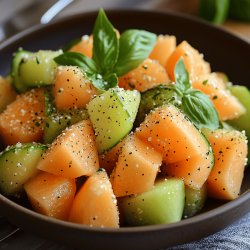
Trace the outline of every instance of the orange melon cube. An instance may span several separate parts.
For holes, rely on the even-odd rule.
[[[44,111],[45,107],[44,100],[44,91],[41,89],[33,89],[25,93],[17,96],[17,99],[7,106],[7,108],[0,115],[0,134],[3,141],[5,145],[10,145],[19,142],[25,143],[26,142],[39,142],[42,140],[44,127],[45,112]]]
[[[162,106],[154,110],[146,116],[145,120],[141,124],[139,128],[137,128],[135,134],[141,139],[149,143],[158,150],[163,153],[163,157],[164,161],[168,164],[182,161],[190,158],[196,156],[207,153],[207,144],[204,138],[191,122],[186,118],[184,113],[172,104],[167,104],[169,105]]]
[[[4,78],[0,76],[0,113],[5,109],[7,105],[14,101],[17,95],[16,91],[14,89],[12,84],[11,83],[11,79],[10,77]]]
[[[184,41],[178,45],[174,51],[170,56],[166,64],[167,74],[168,72],[169,78],[173,81],[175,81],[174,72],[175,66],[179,59],[182,57],[187,70],[189,73],[190,80],[193,81],[197,78],[195,77],[205,74],[207,74],[211,72],[210,65],[203,59],[203,55],[201,54],[195,49],[188,43],[188,42]]]
[[[213,152],[209,150],[207,154],[206,154],[184,160],[183,161],[169,164],[166,165],[164,170],[163,171],[169,176],[178,178],[183,179],[184,182],[186,186],[188,186],[193,189],[199,190],[204,184],[207,180],[212,168],[213,168]]]
[[[112,189],[111,184],[107,175],[105,171],[98,171],[90,177],[86,181],[77,193],[70,211],[69,221],[81,224],[88,225],[92,227],[106,227],[119,228],[119,214],[117,206],[117,201],[115,197]]]
[[[75,180],[65,178],[60,176],[56,176],[45,172],[41,172],[36,176],[25,183],[24,188],[26,192],[33,209],[37,212],[45,215],[59,219],[66,220],[68,217],[71,206],[75,195],[76,189],[76,185]]]
[[[209,96],[215,107],[218,112],[220,120],[224,121],[227,120],[237,119],[240,116],[246,112],[244,106],[240,103],[236,97],[232,95],[230,91],[226,89],[226,87],[225,83],[223,79],[220,75],[216,73],[212,73],[212,74],[200,76],[197,80],[192,83],[193,88],[199,89],[201,91]]]
[[[122,150],[122,148],[124,144],[124,140],[123,140],[120,142],[115,146],[108,151],[103,154],[99,155],[99,163],[100,167],[105,169],[108,175],[111,174],[112,171],[116,165],[119,156]]]
[[[37,168],[41,170],[45,171],[49,173],[73,179],[85,175],[91,175],[96,172],[99,167],[98,155],[95,143],[95,138],[94,133],[91,122],[88,120],[84,120],[75,124],[64,130],[51,145],[48,150],[42,157],[38,164]]]
[[[56,107],[60,110],[67,110],[73,108],[85,108],[87,103],[98,93],[96,89],[88,79],[81,69],[76,66],[59,66],[57,71],[55,80],[54,84],[53,93],[55,99],[55,103]]]
[[[141,92],[143,92],[158,85],[163,84],[169,84],[169,79],[167,73],[165,69],[158,61],[154,60],[152,60],[148,58],[143,63],[133,70],[123,76],[119,78],[119,86],[125,89],[129,89],[131,90],[135,89]]]
[[[113,188],[116,197],[124,196],[132,194],[137,194],[142,193],[149,190],[153,187],[157,173],[162,162],[162,154],[153,148],[150,144],[146,143],[135,136],[131,135],[126,138],[117,162],[115,167],[111,175],[111,181]]]
[[[74,52],[82,53],[83,54],[88,57],[92,58],[93,39],[93,38],[92,34],[91,36],[86,35],[82,37],[81,41],[76,44],[75,45],[71,47],[69,51]]]
[[[149,58],[154,59],[152,60],[157,60],[164,68],[170,55],[172,54],[176,47],[176,38],[175,36],[163,35],[159,35],[156,43],[154,47],[149,56]]]
[[[232,200],[238,197],[239,195],[244,173],[245,166],[247,162],[247,155],[248,151],[247,144],[247,139],[245,135],[241,132],[234,130],[229,131],[227,130],[218,129],[213,132],[206,133],[207,137],[211,144],[214,152],[215,158],[215,164],[208,178],[208,182],[207,188],[209,197],[226,200]]]

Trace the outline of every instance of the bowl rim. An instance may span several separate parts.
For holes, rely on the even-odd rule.
[[[137,13],[141,14],[141,13],[145,14],[156,15],[167,15],[173,17],[178,17],[176,18],[184,19],[201,24],[202,25],[213,29],[223,33],[233,39],[239,40],[244,43],[250,45],[250,40],[244,38],[236,35],[236,34],[229,30],[224,29],[218,25],[214,25],[206,20],[202,19],[197,16],[193,16],[188,14],[177,12],[169,10],[157,10],[135,9],[126,8],[118,9],[108,8],[104,10],[107,16],[117,13],[121,13],[120,12],[124,14],[133,12],[136,16]],[[93,10],[84,12],[61,17],[57,19],[55,19],[48,23],[44,24],[36,24],[28,28],[21,31],[1,42],[0,43],[0,51],[6,47],[10,46],[14,42],[35,32],[45,29],[49,27],[55,26],[65,22],[69,22],[71,20],[78,19],[87,16],[96,16],[99,11]]]
[[[32,217],[40,221],[41,220],[54,224],[59,224],[64,227],[69,227],[73,229],[82,230],[87,230],[96,232],[109,233],[141,233],[150,231],[155,230],[161,230],[172,229],[177,228],[181,226],[188,226],[195,223],[200,223],[215,217],[219,216],[223,213],[225,213],[233,209],[236,209],[245,203],[250,203],[250,188],[236,199],[223,204],[218,207],[186,219],[182,219],[181,221],[168,224],[163,224],[140,226],[134,226],[115,228],[106,228],[90,227],[86,225],[83,225],[67,221],[56,219],[36,212],[17,203],[13,201],[1,194],[0,195],[0,203],[3,202],[9,207],[18,211],[19,212]]]

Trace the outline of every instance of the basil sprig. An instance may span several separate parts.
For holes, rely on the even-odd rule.
[[[140,65],[148,56],[156,42],[157,36],[150,32],[135,29],[124,31],[118,39],[114,27],[108,19],[103,9],[100,9],[94,25],[93,36],[93,58],[91,59],[80,53],[74,52],[66,52],[55,58],[56,63],[60,65],[67,65],[78,66],[83,69],[83,70],[90,79],[95,87],[102,91],[108,90],[110,88],[117,86],[118,82],[118,77],[123,75]]]
[[[213,130],[217,129],[220,126],[218,114],[213,104],[207,95],[200,91],[192,88],[192,86],[189,79],[189,75],[186,69],[182,58],[180,58],[175,67],[174,72],[176,83],[172,87],[175,91],[181,98],[181,108],[192,122],[199,128],[207,128]]]

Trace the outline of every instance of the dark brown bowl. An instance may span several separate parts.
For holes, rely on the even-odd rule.
[[[158,249],[199,239],[222,229],[250,211],[250,169],[247,169],[242,189],[242,193],[238,199],[224,204],[213,201],[208,203],[203,213],[192,218],[174,224],[111,229],[92,228],[50,218],[39,214],[17,204],[0,194],[0,212],[14,224],[26,230],[42,237],[74,247],[78,247],[82,249],[139,249]],[[109,11],[108,15],[115,27],[121,31],[128,28],[138,28],[148,30],[160,34],[173,34],[177,36],[178,41],[187,40],[196,48],[205,55],[206,60],[211,63],[213,71],[225,71],[234,83],[250,86],[249,70],[250,44],[220,29],[198,20],[185,16],[170,13],[148,12],[132,10],[124,11]],[[37,26],[21,33],[8,40],[0,45],[0,75],[8,74],[10,68],[11,56],[20,46],[28,50],[51,49],[57,49],[73,39],[87,33],[91,33],[97,13],[92,12],[64,19],[60,21],[44,26]]]

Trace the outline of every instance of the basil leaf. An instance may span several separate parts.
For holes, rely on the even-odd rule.
[[[208,128],[212,130],[214,130],[218,128],[220,124],[218,114],[211,101],[208,96],[198,90],[190,89],[184,93],[182,100],[182,108],[183,110],[193,123],[199,128]]]
[[[182,57],[181,57],[176,64],[174,70],[174,74],[176,83],[175,85],[181,92],[185,92],[187,90],[191,87],[191,85],[189,77],[189,73],[187,71]]]
[[[106,74],[104,77],[104,79],[107,84],[105,84],[105,90],[108,90],[109,88],[113,88],[117,86],[118,82],[118,79],[116,74],[114,73],[109,73],[111,74]]]
[[[102,72],[100,73],[106,73],[112,71],[113,68],[116,63],[118,58],[119,48],[119,42],[115,31],[114,28],[108,19],[103,9],[100,9],[99,13],[94,26],[93,35],[93,59],[97,64],[100,68]]]
[[[110,74],[108,74],[103,77],[101,74],[94,74],[89,76],[89,78],[92,82],[92,83],[96,88],[102,92],[108,90],[110,88],[116,87],[118,83],[118,79],[116,75],[117,74],[112,73]]]
[[[99,72],[98,66],[96,64],[91,58],[87,57],[80,53],[76,52],[64,52],[64,53],[54,58],[54,60],[57,64],[61,65],[70,66],[77,66],[82,68],[87,75],[91,75],[95,73]]]
[[[140,65],[148,56],[152,50],[156,42],[157,36],[153,33],[142,30],[131,29],[126,31],[121,35],[119,49],[120,47],[118,60],[114,70],[116,72],[117,76],[121,76],[125,74]]]

